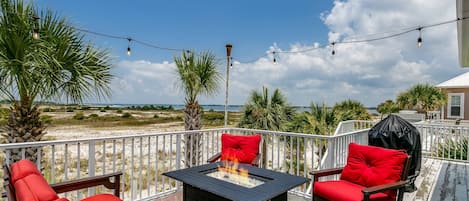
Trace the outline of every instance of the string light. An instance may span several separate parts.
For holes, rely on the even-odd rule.
[[[419,49],[422,45],[422,39],[421,35],[422,29],[421,27],[418,28],[419,34],[419,36],[417,40],[417,45]]]
[[[234,67],[233,66],[233,61],[232,63],[233,57],[230,57],[230,68]]]
[[[128,41],[127,54],[129,57],[131,55],[131,51],[130,44],[132,40],[132,38],[127,38]]]
[[[276,52],[274,51],[272,52],[273,56],[273,64],[277,65],[276,64],[278,63],[276,57]]]
[[[375,37],[367,38],[360,40],[351,40],[335,41],[334,44],[328,44],[333,46],[332,55],[336,55],[335,46],[340,44],[355,43],[362,43],[382,40],[396,37],[415,31],[419,31],[419,37],[417,41],[419,47],[421,46],[423,41],[421,37],[421,31],[424,29],[438,26],[464,20],[469,19],[469,17],[464,17],[462,18],[458,18],[441,22],[418,27],[414,26],[409,28],[399,29],[399,32],[387,32],[376,34],[368,34],[364,36],[373,36],[385,34],[390,33],[394,33],[380,37]],[[321,45],[311,48],[294,51],[281,51],[266,53],[258,58],[252,59],[248,61],[241,61],[237,58],[238,62],[245,63],[251,63],[256,61],[263,57],[267,56],[271,53],[274,54],[274,63],[277,63],[277,59],[275,54],[286,53],[298,53],[307,52],[327,47],[327,45]],[[141,45],[157,49],[165,50],[170,51],[184,51],[184,49],[163,47],[158,45],[152,44],[132,38],[132,41]],[[120,39],[124,39],[128,40],[130,38],[116,35],[109,34],[97,32],[85,29],[77,28],[75,26],[75,29],[86,33],[100,36],[109,38]],[[355,36],[352,38],[360,38],[360,36]],[[128,50],[130,50],[130,46],[129,44]]]
[[[39,29],[37,24],[39,19],[40,19],[39,17],[35,16],[32,17],[32,18],[34,22],[34,26],[32,35],[33,39],[37,40],[38,38],[39,40]]]
[[[336,52],[335,51],[335,42],[333,42],[331,43],[332,49],[331,55],[332,54],[334,56]]]

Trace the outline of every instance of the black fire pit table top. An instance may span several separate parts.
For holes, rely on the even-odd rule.
[[[206,174],[215,171],[216,171],[219,165],[223,163],[218,162],[199,166],[163,173],[164,175],[184,183],[185,184],[208,192],[233,201],[264,201],[269,200],[278,196],[297,186],[307,182],[309,179],[302,177],[274,171],[255,167],[243,164],[239,164],[239,168],[243,168],[248,170],[250,176],[259,179],[265,183],[251,188],[242,186],[218,179],[209,176]]]

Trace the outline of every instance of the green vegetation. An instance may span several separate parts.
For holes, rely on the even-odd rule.
[[[201,121],[201,115],[202,111],[198,101],[198,95],[213,95],[217,92],[221,78],[220,74],[217,68],[217,62],[215,55],[209,52],[204,52],[199,55],[201,56],[196,56],[192,50],[187,52],[183,52],[182,56],[173,58],[177,67],[176,70],[179,88],[184,92],[185,98],[184,121],[185,130],[198,130],[202,128]],[[201,135],[186,135],[184,140],[186,149],[192,147],[192,154],[190,152],[186,152],[185,161],[187,167],[192,166],[188,161],[193,161],[193,166],[200,156],[196,151],[201,142]],[[192,144],[197,146],[190,146]]]
[[[439,143],[437,146],[436,151],[435,149],[434,154],[438,157],[453,159],[468,160],[468,138],[463,137],[465,138],[455,139],[446,139],[443,143]]]
[[[293,108],[288,105],[286,97],[283,95],[279,89],[275,89],[271,96],[270,95],[267,88],[263,86],[262,92],[254,91],[251,94],[247,102],[244,106],[242,110],[243,115],[240,122],[238,126],[242,128],[261,129],[265,130],[282,131],[286,130],[287,123],[293,119],[294,113]]]
[[[397,103],[400,109],[413,109],[418,111],[418,112],[427,114],[427,111],[438,110],[440,107],[445,105],[447,101],[445,94],[441,90],[434,86],[427,84],[416,84],[404,92],[400,93],[397,98]]]
[[[333,112],[339,116],[341,121],[350,120],[366,120],[370,119],[370,115],[364,105],[358,101],[349,99],[336,103],[333,108]]]
[[[379,104],[377,108],[377,113],[378,111],[381,115],[381,120],[383,117],[383,115],[387,115],[392,113],[396,113],[400,111],[398,104],[393,102],[392,100],[387,100],[384,102]]]
[[[121,117],[124,118],[132,118],[133,117],[130,113],[126,112],[127,113],[123,113]]]
[[[73,117],[73,119],[77,120],[81,120],[85,119],[85,117],[83,113],[84,112],[80,112],[76,113]]]
[[[107,52],[94,47],[91,42],[85,41],[83,35],[73,28],[66,19],[49,10],[42,10],[33,5],[33,0],[25,3],[21,0],[1,0],[0,5],[1,9],[0,24],[0,59],[1,66],[0,71],[0,95],[7,98],[11,109],[9,119],[4,127],[5,132],[4,136],[7,142],[29,142],[40,141],[44,135],[45,126],[41,120],[38,105],[35,101],[39,97],[43,99],[66,98],[73,102],[80,102],[86,97],[90,96],[101,97],[109,95],[109,84],[111,80],[109,56]],[[29,148],[26,152],[26,157],[34,161],[37,156],[37,148]],[[21,159],[20,150],[13,150],[11,160],[15,161]],[[32,34],[35,29],[39,30],[39,38],[33,38]],[[37,16],[41,20],[33,20],[32,16]]]

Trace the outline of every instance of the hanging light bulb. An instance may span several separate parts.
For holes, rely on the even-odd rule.
[[[273,53],[273,64],[277,65],[276,64],[278,63],[276,57],[276,52],[275,51],[271,52]]]
[[[335,42],[333,42],[331,43],[332,47],[332,52],[330,53],[334,56],[336,52],[335,51]]]
[[[419,34],[419,36],[417,40],[417,45],[419,49],[422,45],[422,41],[421,32],[422,28],[418,28]]]
[[[33,39],[37,40],[38,38],[39,40],[39,29],[38,28],[34,28],[33,31],[33,36],[32,34]]]
[[[233,68],[233,64],[232,59],[234,58],[230,57],[230,68]]]
[[[39,29],[37,23],[38,25],[38,21],[40,18],[36,16],[33,16],[32,18],[34,21],[34,26],[32,35],[33,39],[37,40],[38,38],[39,40]]]
[[[129,42],[127,50],[127,55],[130,56],[131,55],[131,51],[130,44],[132,39],[131,38],[127,38],[128,40],[128,44]]]

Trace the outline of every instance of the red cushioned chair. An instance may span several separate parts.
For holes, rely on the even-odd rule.
[[[313,185],[313,201],[393,201],[402,201],[405,185],[409,182],[407,179],[410,163],[410,157],[403,151],[382,148],[380,147],[369,146],[350,143],[347,163],[344,168],[339,168],[316,171],[309,173],[314,176]],[[341,174],[339,180],[325,181],[319,181],[319,177],[334,175]]]
[[[109,189],[114,189],[114,195],[108,194],[99,194],[81,200],[84,201],[123,201],[119,198],[120,184],[120,177],[123,173],[116,173],[82,179],[49,185],[34,164],[28,160],[21,160],[11,165],[11,169],[6,164],[4,168],[6,196],[9,201],[69,201],[65,198],[59,198],[57,194],[96,186],[103,185]],[[110,181],[110,178],[114,178],[114,181]]]
[[[222,161],[231,161],[236,160],[240,163],[249,164],[254,166],[258,166],[260,156],[259,151],[259,145],[261,140],[261,136],[259,134],[255,135],[246,136],[238,135],[233,135],[224,133],[221,137],[222,148],[221,152],[208,159],[207,162],[212,163],[219,159]]]

